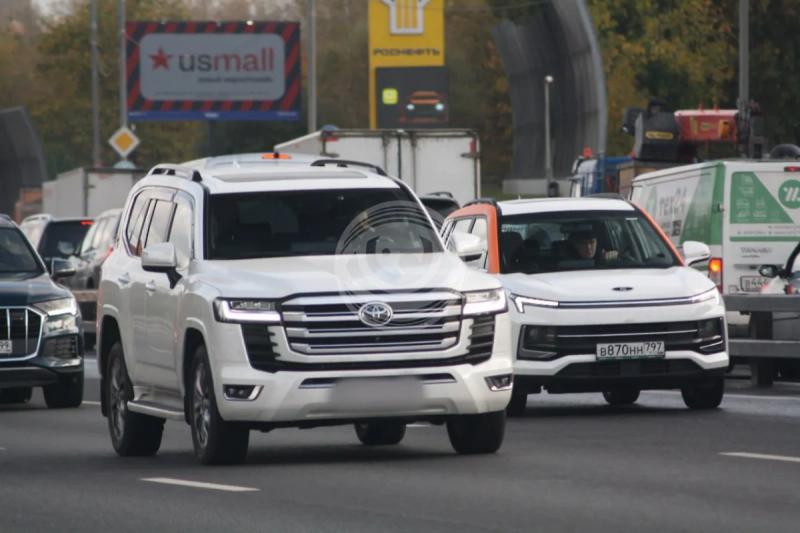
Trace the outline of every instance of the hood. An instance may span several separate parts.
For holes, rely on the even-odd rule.
[[[432,289],[449,289],[458,291],[500,288],[500,282],[491,276],[469,268],[454,254],[446,252],[427,254],[378,254],[294,257],[245,260],[216,260],[203,262],[202,280],[216,288],[223,297],[236,297],[282,298],[291,295],[305,293],[371,292],[380,291]]]
[[[502,276],[504,284],[510,292],[524,296],[564,302],[575,301],[579,302],[641,300],[686,297],[693,296],[714,288],[713,282],[706,276],[692,268],[684,267],[673,267],[666,269],[622,269],[561,272],[529,275],[516,273]],[[621,292],[614,288],[625,288]]]
[[[34,278],[23,280],[0,279],[0,307],[9,306],[24,306],[44,301],[69,297],[69,291],[57,285],[46,275],[42,275]]]

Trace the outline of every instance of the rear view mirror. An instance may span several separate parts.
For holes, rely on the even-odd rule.
[[[779,266],[775,265],[763,265],[759,267],[759,274],[767,278],[773,278],[777,277],[781,274],[781,270]]]
[[[486,246],[480,237],[472,234],[456,231],[454,231],[450,238],[450,248],[455,253],[463,260],[467,262],[478,259],[486,250]]]
[[[50,269],[51,275],[53,279],[60,279],[72,276],[76,274],[76,270],[72,263],[66,260],[55,258],[57,259],[52,259]]]
[[[686,265],[689,266],[705,261],[711,258],[711,252],[709,247],[704,243],[696,241],[685,241],[683,244],[683,254]]]
[[[170,243],[160,243],[149,246],[143,251],[141,261],[142,267],[145,271],[166,273],[177,268],[177,259],[174,246]]]

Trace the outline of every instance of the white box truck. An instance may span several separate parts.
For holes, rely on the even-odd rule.
[[[443,191],[451,193],[461,205],[480,196],[480,153],[477,133],[471,130],[454,129],[438,130],[408,130],[326,129],[276,145],[273,150],[280,152],[310,154],[325,158],[334,158],[363,161],[383,168],[388,174],[401,179],[412,187],[417,194],[421,196]]]
[[[43,183],[43,200],[42,211],[57,217],[94,217],[109,209],[122,207],[133,184],[146,173],[139,169],[93,168],[78,168],[59,174],[55,180]]]
[[[642,174],[634,179],[631,200],[648,211],[677,247],[689,239],[704,242],[711,248],[712,257],[708,265],[709,274],[723,294],[757,293],[769,280],[759,274],[759,267],[766,264],[783,265],[800,238],[800,162],[731,160],[710,162],[678,167]],[[746,326],[748,318],[737,313],[728,320],[737,329],[736,334],[747,334],[739,328]]]

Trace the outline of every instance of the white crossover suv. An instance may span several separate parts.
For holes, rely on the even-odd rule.
[[[321,160],[311,164],[190,166],[158,165],[131,190],[123,213],[118,241],[103,266],[99,291],[98,348],[103,414],[107,417],[113,447],[122,456],[155,454],[159,448],[165,419],[185,420],[190,426],[196,455],[202,463],[234,463],[245,459],[250,431],[354,423],[357,436],[366,445],[396,444],[403,438],[406,424],[417,420],[446,425],[452,445],[459,453],[492,453],[501,446],[512,383],[510,324],[505,294],[498,280],[465,267],[457,255],[445,251],[427,213],[407,186],[371,166],[353,162]],[[476,248],[475,240],[461,239],[461,252]]]
[[[724,395],[723,375],[729,364],[724,304],[712,280],[688,265],[708,260],[711,252],[703,243],[689,241],[683,244],[684,260],[645,212],[623,199],[603,198],[513,200],[505,202],[477,201],[449,215],[442,234],[450,243],[468,233],[481,242],[480,253],[461,254],[470,266],[498,275],[511,298],[512,344],[515,357],[514,393],[508,409],[511,415],[524,411],[528,394],[546,390],[551,393],[582,392],[601,392],[611,405],[634,403],[643,389],[681,389],[686,406],[697,409],[718,407]]]

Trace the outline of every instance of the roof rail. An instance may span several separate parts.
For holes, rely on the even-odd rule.
[[[171,164],[158,164],[150,170],[149,175],[159,175],[174,176],[188,179],[194,182],[201,182],[202,178],[199,171],[193,167]]]
[[[313,162],[310,166],[317,167],[323,167],[327,165],[335,165],[339,167],[346,168],[350,166],[359,166],[368,168],[372,170],[377,174],[383,176],[387,176],[387,173],[379,166],[364,162],[341,159],[320,159]]]
[[[482,197],[470,201],[465,203],[463,207],[472,206],[470,205],[488,204],[497,207],[497,202],[495,198],[491,197]]]

